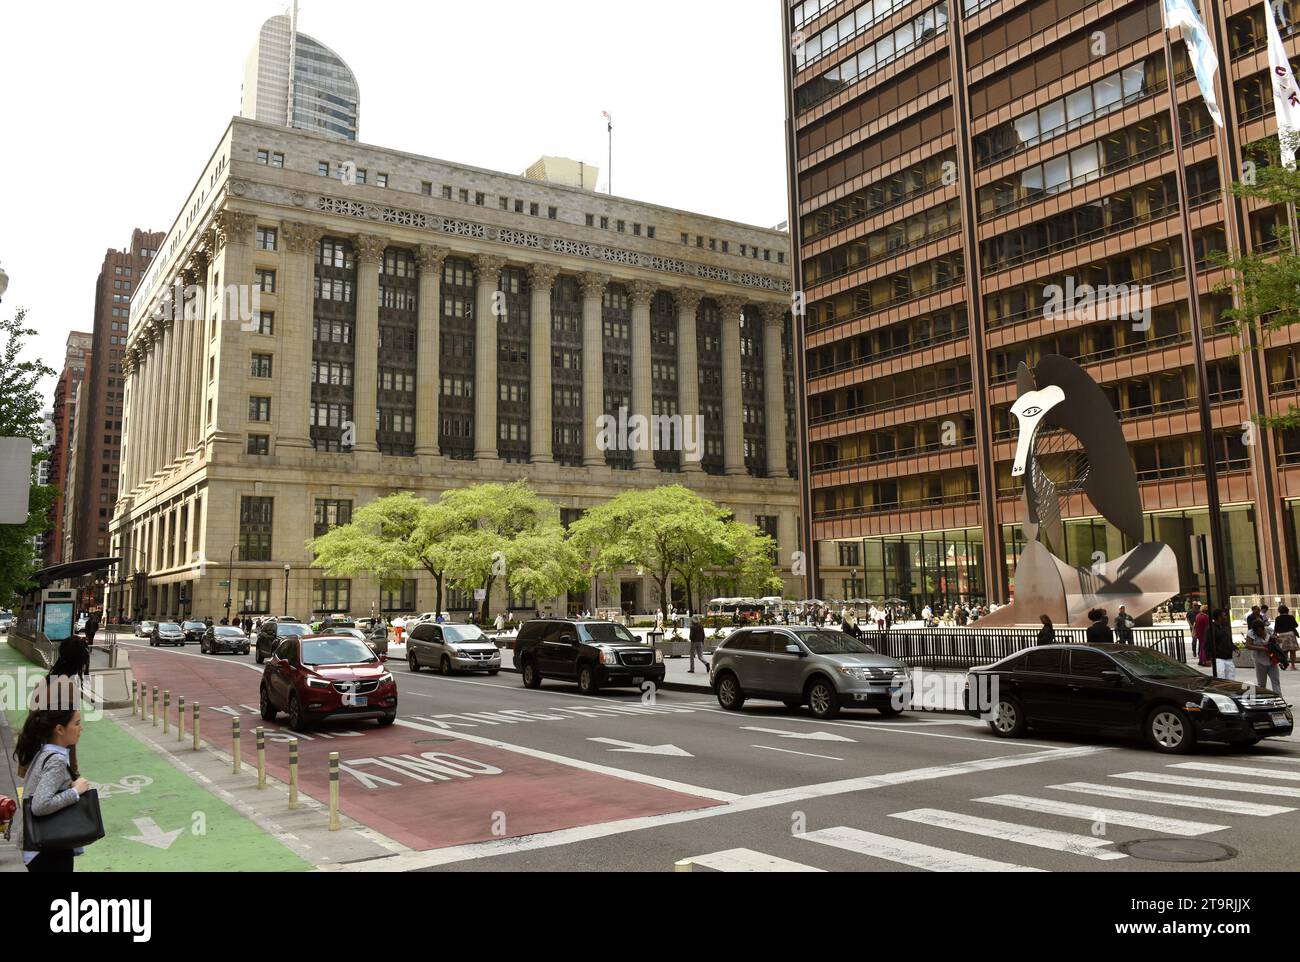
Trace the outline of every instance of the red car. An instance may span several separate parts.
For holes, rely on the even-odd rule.
[[[290,727],[298,731],[317,722],[339,719],[376,719],[382,727],[389,725],[396,719],[398,696],[395,680],[380,657],[366,644],[350,636],[330,635],[307,635],[282,637],[265,666],[260,693],[261,716],[268,722],[274,721],[281,710],[288,714]]]

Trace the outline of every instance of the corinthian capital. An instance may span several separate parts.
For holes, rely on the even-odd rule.
[[[558,268],[549,264],[535,263],[528,266],[528,274],[531,287],[535,290],[549,291],[553,286],[560,272]]]
[[[432,245],[419,245],[416,254],[419,267],[421,273],[437,274],[441,272],[446,259],[451,253],[448,248]]]
[[[703,293],[697,290],[689,289],[679,289],[673,292],[679,315],[684,314],[693,317],[698,314],[699,307],[704,297]]]
[[[353,241],[353,247],[355,258],[358,263],[377,264],[382,257],[387,245],[385,239],[377,235],[369,234],[358,234]]]
[[[486,280],[495,283],[500,272],[506,263],[506,258],[497,255],[487,254],[477,254],[472,259],[479,281]]]
[[[724,321],[739,321],[745,303],[742,298],[733,296],[729,296],[718,299],[718,304]]]
[[[251,243],[251,235],[256,222],[254,215],[228,209],[223,209],[217,213],[214,225],[217,236],[217,247],[223,247],[228,244],[245,245]]]
[[[630,301],[634,307],[648,307],[659,289],[657,285],[646,281],[635,281],[628,285]]]
[[[281,235],[287,251],[300,254],[314,254],[316,248],[324,234],[324,230],[316,226],[297,222],[283,222],[281,226]]]
[[[610,282],[610,275],[594,272],[585,272],[579,276],[579,283],[586,297],[603,297],[606,288]]]
[[[779,328],[783,327],[785,315],[790,306],[783,302],[774,303],[768,302],[758,305],[759,312],[766,326]]]

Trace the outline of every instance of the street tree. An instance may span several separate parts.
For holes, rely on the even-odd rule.
[[[56,375],[55,371],[39,360],[20,360],[27,340],[38,333],[26,327],[26,310],[19,308],[11,319],[0,319],[0,337],[4,344],[0,359],[0,437],[27,437],[36,445],[42,444],[43,407],[44,401],[40,388],[42,380]],[[31,540],[51,528],[50,514],[57,492],[53,486],[36,484],[37,465],[48,457],[45,452],[33,454],[28,518],[23,525],[0,526],[0,604],[7,604],[14,595],[29,589],[35,566]]]

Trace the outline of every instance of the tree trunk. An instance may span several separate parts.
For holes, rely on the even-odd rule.
[[[488,622],[491,589],[495,576],[490,574],[485,581],[484,589],[485,593],[480,612],[480,626],[485,626]]]
[[[440,572],[434,574],[435,580],[435,590],[436,594],[435,603],[435,619],[443,610],[443,574]]]

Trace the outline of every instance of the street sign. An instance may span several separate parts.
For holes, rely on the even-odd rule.
[[[224,587],[229,588],[231,583],[229,580],[223,580],[218,583],[218,587]]]

